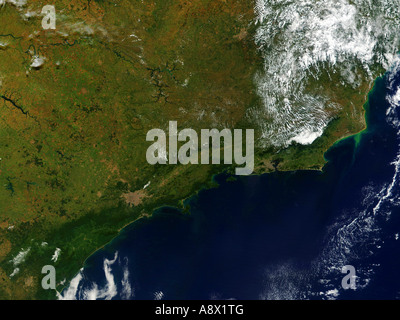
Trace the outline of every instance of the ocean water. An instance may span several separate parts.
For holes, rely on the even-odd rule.
[[[175,208],[165,207],[157,210],[151,218],[144,218],[129,226],[111,243],[88,259],[87,263],[62,293],[60,298],[73,299],[270,299],[400,299],[400,124],[399,120],[400,100],[400,68],[395,67],[377,82],[366,106],[367,130],[355,136],[341,140],[329,149],[325,156],[328,162],[322,171],[276,172],[259,176],[239,177],[233,182],[224,174],[215,177],[220,186],[216,189],[204,190],[187,202],[191,209],[189,214],[184,214]],[[352,264],[356,271],[356,288],[345,290],[342,286],[342,267]]]

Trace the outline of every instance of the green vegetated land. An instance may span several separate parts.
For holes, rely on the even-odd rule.
[[[79,271],[88,256],[117,236],[121,228],[141,217],[151,215],[154,209],[163,205],[181,206],[184,200],[204,187],[214,187],[211,176],[230,167],[201,165],[151,166],[146,162],[146,151],[150,144],[146,140],[147,131],[156,128],[167,130],[169,121],[178,121],[179,129],[232,128],[255,128],[245,117],[248,108],[262,107],[254,82],[254,74],[264,66],[254,42],[254,0],[201,0],[103,1],[61,0],[56,2],[57,30],[42,30],[41,16],[27,13],[39,13],[46,2],[34,1],[19,9],[8,3],[0,10],[0,287],[0,298],[7,299],[55,298],[55,291],[45,291],[41,288],[42,266],[52,264],[57,270],[58,291]],[[343,106],[335,115],[325,134],[310,146],[293,145],[286,149],[257,149],[256,174],[274,170],[321,169],[325,162],[323,154],[335,140],[359,131],[364,127],[363,106],[369,88],[366,84],[361,92],[316,83],[310,90],[323,90]],[[62,251],[56,261],[51,260],[57,248]],[[44,62],[38,67],[31,67],[34,61]]]

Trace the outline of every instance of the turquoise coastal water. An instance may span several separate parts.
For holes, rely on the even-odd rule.
[[[220,187],[210,190],[205,190],[188,200],[191,214],[184,214],[175,208],[165,207],[157,210],[151,218],[142,219],[124,229],[118,238],[88,259],[86,267],[63,293],[65,298],[130,299],[324,299],[398,298],[400,290],[399,262],[392,258],[400,254],[400,220],[398,175],[400,171],[398,109],[386,99],[394,94],[400,79],[389,74],[377,80],[373,91],[370,95],[366,115],[368,127],[362,134],[341,140],[329,149],[324,157],[329,161],[322,171],[277,172],[260,176],[239,177],[233,182],[224,173],[215,177]],[[357,290],[346,290],[341,287],[342,269],[344,265],[353,265],[357,272]]]

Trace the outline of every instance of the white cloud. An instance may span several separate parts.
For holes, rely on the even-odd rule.
[[[44,64],[45,60],[45,58],[43,57],[37,56],[33,56],[31,63],[31,67],[34,68],[39,68]]]
[[[289,140],[289,143],[294,142],[292,141],[299,143],[299,144],[308,145],[313,143],[316,139],[322,135],[323,131],[322,129],[319,130],[315,132],[310,131],[309,129],[305,129],[305,130]]]
[[[164,293],[162,291],[158,291],[154,293],[154,300],[162,300],[164,297]]]
[[[59,293],[57,293],[57,298],[60,300],[76,300],[76,297],[78,292],[78,288],[80,283],[83,278],[82,274],[83,270],[82,268],[80,271],[71,281],[68,288],[64,293],[64,295],[62,295]]]
[[[96,283],[91,283],[87,284],[83,282],[84,277],[83,268],[81,271],[71,282],[68,288],[63,295],[58,294],[58,300],[74,300],[78,299],[83,300],[110,300],[117,296],[118,292],[118,288],[112,271],[113,267],[120,267],[120,263],[115,263],[120,261],[118,258],[118,252],[116,252],[113,260],[104,259],[103,263],[103,267],[106,283],[103,287],[100,286]],[[123,270],[123,277],[121,281],[121,290],[120,295],[122,299],[128,299],[133,298],[134,292],[129,281],[129,273],[127,265],[127,259],[125,259],[126,263]]]
[[[11,262],[12,262],[15,267],[19,265],[25,261],[27,255],[30,251],[30,248],[29,248],[25,250],[23,249],[13,258]]]
[[[2,4],[6,4],[4,3],[7,2],[17,7],[22,7],[26,5],[27,1],[28,0],[3,0],[2,3],[0,1],[0,5]]]
[[[15,268],[11,274],[10,273],[10,278],[14,277],[15,275],[19,273],[20,269],[19,268]]]
[[[331,119],[327,109],[336,109],[338,105],[333,105],[328,98],[322,94],[310,94],[305,88],[311,78],[317,84],[323,71],[340,74],[342,85],[357,89],[361,83],[361,76],[371,83],[375,76],[373,67],[377,65],[387,69],[391,66],[400,47],[400,7],[395,0],[353,0],[304,0],[300,1],[282,0],[256,0],[256,7],[258,27],[255,40],[264,58],[264,72],[256,76],[258,91],[263,100],[264,111],[252,110],[250,116],[262,126],[264,143],[279,146],[285,146],[304,131],[321,133]]]
[[[56,249],[51,259],[52,260],[50,261],[57,262],[58,259],[61,252],[61,249],[60,248],[56,248]]]
[[[128,261],[126,258],[126,264],[123,271],[123,279],[121,280],[122,290],[120,295],[122,299],[127,300],[128,300],[134,296],[134,293],[131,286],[129,279],[129,272],[128,267],[127,265]]]

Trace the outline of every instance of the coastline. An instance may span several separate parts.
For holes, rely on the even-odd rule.
[[[214,188],[219,188],[219,183],[215,180],[219,175],[226,174],[230,176],[229,178],[236,179],[236,176],[226,173],[228,169],[224,169],[219,172],[212,174],[209,182],[213,186],[204,186],[194,191],[193,194],[183,199],[179,200],[177,206],[165,205],[159,205],[153,208],[150,213],[144,213],[134,220],[121,227],[118,231],[118,235],[111,240],[95,250],[87,257],[79,270],[67,283],[58,293],[62,293],[69,285],[71,280],[77,276],[87,265],[87,261],[92,257],[107,247],[113,247],[114,243],[120,240],[121,235],[125,232],[129,232],[128,228],[133,228],[135,224],[144,219],[153,219],[155,211],[159,211],[165,208],[169,208],[176,209],[182,212],[182,214],[190,214],[190,206],[184,203],[192,201],[201,191],[210,190]],[[310,171],[323,172],[325,167],[329,162],[330,160],[325,158],[325,154],[332,148],[333,148],[342,142],[349,139],[353,139],[356,143],[364,133],[368,132],[369,126],[369,122],[368,118],[369,112],[369,96],[375,92],[376,81],[383,79],[385,75],[382,75],[374,80],[371,90],[368,92],[366,101],[363,106],[364,112],[365,127],[360,131],[356,133],[348,135],[335,141],[323,154],[326,163],[317,169],[313,168],[308,168],[293,170],[288,169],[286,170],[278,170],[276,169],[268,172],[260,173],[254,173],[249,176],[259,176],[268,175],[275,172],[295,172]]]

